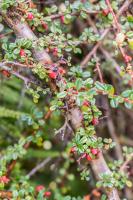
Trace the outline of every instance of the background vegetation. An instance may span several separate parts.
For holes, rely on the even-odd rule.
[[[0,0],[0,199],[25,200],[43,199],[64,200],[91,200],[106,199],[113,200],[124,199],[133,200],[132,184],[133,170],[132,166],[133,148],[132,136],[133,126],[133,115],[132,111],[133,103],[133,73],[132,69],[133,49],[133,3],[129,0],[119,0],[115,1],[107,0],[78,0],[72,1],[40,0],[36,1],[26,0]]]

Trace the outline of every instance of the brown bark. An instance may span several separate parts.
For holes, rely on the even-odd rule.
[[[103,156],[102,152],[100,152],[98,159],[92,160],[91,165],[94,173],[97,179],[100,179],[99,175],[104,173],[111,174],[111,172],[107,165],[107,164]],[[113,188],[110,189],[106,188],[106,192],[109,200],[119,200],[119,197],[117,189]]]

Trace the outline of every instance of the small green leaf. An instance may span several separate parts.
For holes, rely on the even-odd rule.
[[[132,93],[133,95],[133,90],[125,90],[124,93],[123,91],[121,95],[126,98],[130,96]]]
[[[79,90],[82,86],[82,80],[79,78],[78,78],[75,83],[77,90]]]
[[[20,49],[16,48],[13,52],[14,54],[18,55],[20,51]]]
[[[127,102],[124,103],[124,104],[126,108],[131,109],[132,108],[132,104]]]
[[[50,107],[51,112],[52,111],[57,110],[55,109],[59,106],[56,105],[54,105]]]
[[[99,82],[100,81],[96,81],[95,84],[96,88],[99,90],[105,90],[106,89],[104,84]]]
[[[83,77],[86,78],[90,77],[90,72],[89,71],[85,71],[84,73],[83,71]]]
[[[63,92],[61,92],[57,94],[57,98],[60,98],[58,99],[63,98],[67,95],[67,94],[64,90]]]
[[[82,11],[81,12],[80,14],[83,19],[87,19],[88,15],[87,16],[86,12]]]
[[[118,100],[113,98],[114,99],[111,99],[110,103],[113,108],[117,108],[119,104],[119,101]]]
[[[109,95],[112,95],[110,96],[114,95],[114,89],[112,85],[108,84],[107,85],[106,83],[105,88]]]
[[[101,197],[101,200],[107,200],[107,197],[104,193]]]
[[[112,13],[109,13],[108,15],[108,19],[112,21],[113,20],[113,16]]]

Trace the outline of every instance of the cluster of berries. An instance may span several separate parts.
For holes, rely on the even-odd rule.
[[[52,52],[53,56],[56,56],[57,58],[59,51],[58,53],[58,48],[57,47],[51,48],[47,47],[49,48],[46,48],[46,52],[48,53]]]
[[[34,15],[32,13],[28,13],[27,18],[28,20],[32,21],[34,19]],[[61,15],[60,18],[61,23],[64,24],[65,20],[65,19],[64,15]],[[48,27],[47,23],[43,22],[42,21],[42,26],[45,27],[43,28],[47,30],[48,28]]]
[[[2,70],[1,72],[3,75],[4,76],[8,78],[12,75],[11,74],[8,70]],[[19,57],[25,57],[26,54],[24,49],[20,49],[19,55],[21,56]]]
[[[0,183],[8,184],[10,180],[9,178],[5,176],[1,176],[0,179]]]
[[[99,149],[97,148],[90,148],[90,154],[84,153],[82,154],[78,160],[79,163],[81,159],[85,158],[89,161],[92,161],[94,158],[91,156],[95,156],[95,158],[97,157],[99,153]],[[77,151],[75,146],[71,148],[70,153],[74,153],[73,154],[77,152],[75,151]]]
[[[51,68],[49,72],[49,77],[52,79],[56,79],[58,75],[59,74],[63,75],[67,72],[61,67],[58,67],[54,65],[52,66],[51,67]]]
[[[95,126],[99,124],[99,122],[98,118],[94,117],[93,116],[92,123],[94,126]],[[90,105],[90,104],[86,99],[83,103],[83,106],[89,107]]]
[[[38,194],[41,190],[45,190],[45,187],[42,185],[38,185],[38,187],[37,185],[35,189],[36,191]],[[45,191],[44,193],[44,197],[49,198],[51,196],[51,192],[49,191]]]
[[[95,156],[95,159],[97,157],[99,153],[99,149],[97,148],[91,148],[90,150],[91,154]],[[86,154],[86,158],[89,162],[90,161],[93,159],[91,156],[92,155]]]
[[[31,21],[34,19],[34,15],[32,13],[28,13],[27,18],[30,22]],[[42,26],[45,30],[48,30],[48,24],[44,22],[41,22]]]

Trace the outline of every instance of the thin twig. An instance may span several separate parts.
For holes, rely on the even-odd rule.
[[[29,83],[34,83],[32,84],[38,85],[36,82],[24,76],[16,71],[10,70],[12,69],[1,64],[0,67],[5,70],[9,71],[9,73],[24,81],[25,84],[27,88],[28,86]]]
[[[99,47],[100,49],[107,59],[107,60],[111,60],[114,65],[115,68],[119,75],[121,70],[118,64],[116,62],[106,50],[101,46]],[[87,21],[88,19],[88,23],[92,26],[95,33],[98,34],[98,30],[93,22],[89,16],[88,15]],[[126,0],[126,6],[125,3],[123,5],[121,9],[120,8],[120,12],[123,12],[127,6],[128,5],[127,2]],[[119,16],[118,14],[117,17]]]
[[[101,83],[104,83],[103,76],[100,68],[100,64],[97,60],[96,65],[96,69],[93,71],[97,71],[98,73],[99,78]],[[94,56],[95,58],[96,60],[96,55]]]
[[[117,62],[112,58],[110,53],[102,47],[100,47],[100,49],[106,58],[108,60],[112,62],[115,68],[115,69],[118,73],[119,75],[121,71],[121,70],[119,66],[119,64],[117,64]]]
[[[68,122],[68,118],[66,116],[65,119],[64,125],[55,132],[56,135],[60,133],[61,135],[62,133],[62,138],[61,136],[62,140],[64,140],[64,136],[67,128],[69,128],[71,131],[71,128]]]
[[[118,18],[115,13],[114,10],[113,10],[111,5],[110,0],[106,0],[106,3],[110,11],[113,16],[114,20],[115,23],[113,23],[113,27],[117,26],[116,27],[117,29],[117,33],[121,33],[122,32],[121,27],[117,19]],[[125,50],[122,46],[121,44],[117,43],[118,46],[124,60],[127,65],[127,62],[125,58],[126,58],[126,55]],[[117,34],[114,35],[117,37]]]
[[[121,172],[125,172],[124,171],[129,163],[133,158],[133,153],[131,153],[131,154],[127,156],[127,158],[123,164],[120,169]]]
[[[80,65],[81,65],[82,68],[85,68],[85,66],[89,61],[91,58],[95,53],[100,46],[102,42],[102,41],[108,33],[110,30],[110,28],[107,29],[106,28],[102,34],[101,39],[100,37],[100,41],[97,42],[97,43],[93,48],[86,56],[83,60]],[[131,1],[125,1],[123,5],[118,12],[116,16],[117,19],[121,14],[121,13],[125,11],[126,8],[130,5]],[[120,48],[121,51],[123,56],[124,56],[122,49]]]
[[[103,39],[104,39],[108,32],[109,32],[110,28],[107,29],[106,28],[102,34],[100,39],[97,43],[89,53],[90,54],[87,54],[85,58],[83,60],[80,65],[82,68],[85,68],[85,66],[93,55],[94,55],[97,50],[101,44]]]
[[[42,168],[44,168],[46,164],[48,164],[51,160],[51,158],[48,158],[46,159],[40,163],[27,174],[28,177],[30,178],[32,176],[38,171]]]
[[[115,148],[115,152],[117,157],[117,159],[123,160],[123,157],[121,148],[118,137],[116,133],[113,121],[111,117],[111,113],[108,102],[106,103],[107,109],[107,116],[108,114],[107,122],[107,126],[111,137],[116,144]]]
[[[114,65],[115,68],[119,75],[121,70],[118,64],[116,62],[106,50],[101,46],[99,47],[102,52],[105,56],[107,60],[111,60]],[[97,28],[89,16],[88,17],[87,19],[90,26],[91,25],[92,26],[95,33],[98,34],[98,29]]]
[[[14,32],[12,31],[2,34],[0,34],[0,38],[6,37],[8,35],[12,34]]]
[[[120,33],[121,29],[120,24],[119,24],[116,16],[113,10],[111,5],[110,0],[105,0],[108,7],[110,11],[113,16],[116,26],[116,27]]]
[[[117,18],[119,18],[121,14],[122,13],[126,10],[132,1],[133,0],[124,0],[124,2],[120,9],[119,8],[119,12],[117,14]]]
[[[75,12],[71,13],[64,13],[56,14],[48,16],[48,17],[52,19],[52,20],[57,19],[68,14],[70,14],[72,16],[76,16],[80,14],[80,12]],[[85,10],[81,10],[82,13],[82,11],[89,15],[92,14],[96,14],[100,13],[97,11],[87,10],[83,9]],[[47,18],[47,17],[46,16],[46,18]]]
[[[28,68],[28,67],[33,68],[33,65],[29,65],[21,63],[10,61],[2,61],[4,62],[0,62],[0,67],[5,66],[7,65],[8,67],[8,65],[12,67],[13,66],[17,67],[21,67]]]
[[[11,72],[11,73],[22,80],[23,80],[26,86],[27,87],[28,87],[28,83],[35,83],[33,81],[26,77],[25,77],[19,73],[14,71]]]

